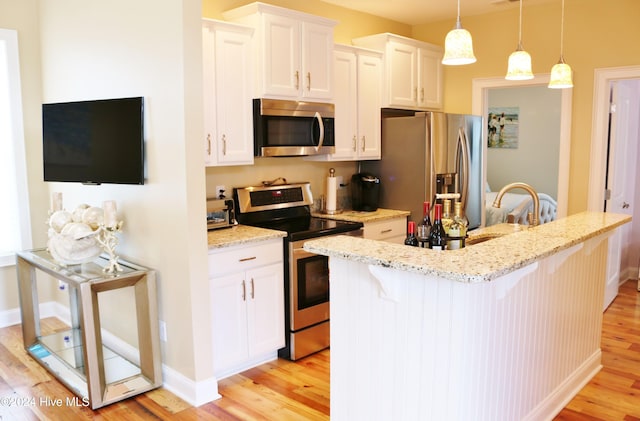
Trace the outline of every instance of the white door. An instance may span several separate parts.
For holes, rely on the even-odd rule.
[[[637,156],[638,117],[640,99],[638,94],[637,83],[633,81],[624,80],[612,82],[612,95],[611,114],[609,134],[609,154],[607,177],[607,194],[605,208],[606,212],[632,214],[635,188],[635,160]],[[604,309],[606,309],[617,295],[621,276],[620,269],[625,249],[623,245],[628,244],[631,230],[631,224],[626,224],[615,231],[609,240],[609,254],[605,292]]]

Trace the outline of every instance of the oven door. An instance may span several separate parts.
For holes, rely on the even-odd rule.
[[[291,251],[290,270],[290,325],[293,332],[321,322],[329,320],[329,276],[328,257],[307,252],[301,248],[305,241],[290,242]]]

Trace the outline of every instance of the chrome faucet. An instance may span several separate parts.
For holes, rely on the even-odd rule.
[[[521,182],[515,182],[507,185],[502,188],[498,193],[493,203],[492,207],[499,208],[501,205],[501,200],[506,192],[513,189],[518,188],[525,190],[531,195],[533,202],[533,213],[529,212],[528,217],[529,224],[532,226],[537,226],[539,223],[539,198],[537,192],[529,185],[525,183]]]

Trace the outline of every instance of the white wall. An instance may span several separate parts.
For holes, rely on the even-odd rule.
[[[144,186],[109,185],[85,186],[75,183],[49,183],[49,192],[63,191],[65,208],[71,209],[82,203],[100,206],[104,200],[116,199],[120,218],[125,221],[118,251],[122,257],[158,270],[160,319],[166,321],[168,338],[162,349],[163,363],[190,381],[214,383],[208,400],[216,394],[211,358],[211,339],[208,304],[207,253],[205,219],[205,182],[201,146],[202,111],[201,80],[201,2],[197,0],[165,0],[161,2],[150,0],[95,2],[79,0],[41,0],[39,4],[42,53],[43,102],[52,102],[142,95],[145,99],[145,135],[148,178]]]
[[[519,181],[525,182],[533,186],[538,192],[548,194],[557,200],[560,126],[561,92],[544,86],[529,86],[525,87],[491,88],[488,95],[488,107],[519,107],[519,145],[517,149],[489,148],[487,158],[487,179],[493,191],[497,191],[503,186],[509,183]]]

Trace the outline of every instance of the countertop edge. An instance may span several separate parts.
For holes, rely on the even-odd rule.
[[[273,239],[283,238],[287,236],[287,232],[256,227],[244,225],[236,225],[229,228],[225,228],[211,231],[208,232],[208,250],[212,251],[240,245],[250,244]]]
[[[310,252],[413,273],[449,279],[455,281],[467,283],[488,282],[531,264],[537,261],[612,230],[630,221],[631,217],[627,215],[596,212],[584,212],[536,227],[516,232],[459,250],[445,251],[446,258],[442,258],[442,252],[371,240],[344,236],[310,240],[304,244],[304,249]]]

